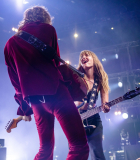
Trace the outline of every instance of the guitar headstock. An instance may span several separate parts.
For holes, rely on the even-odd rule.
[[[132,90],[128,92],[123,96],[124,100],[131,99],[135,97],[140,94],[140,87],[138,87],[134,90]]]
[[[12,131],[10,130],[17,127],[17,120],[15,119],[11,120],[7,123],[7,124],[5,128],[8,133],[10,133]]]

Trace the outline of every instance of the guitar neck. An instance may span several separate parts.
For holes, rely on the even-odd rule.
[[[81,119],[83,120],[88,118],[102,111],[102,106],[98,106],[100,107],[96,107],[92,109],[88,110],[85,112],[81,114]],[[120,97],[107,103],[108,106],[110,107],[116,104],[125,100],[123,97]]]
[[[55,59],[59,61],[74,71],[81,77],[83,78],[84,77],[84,73],[81,72],[69,64],[67,63],[62,59],[56,55],[55,58]]]

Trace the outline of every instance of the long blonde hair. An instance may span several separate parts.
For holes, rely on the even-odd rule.
[[[28,23],[40,21],[40,22],[45,23],[52,25],[52,19],[49,13],[45,7],[43,6],[34,6],[30,8],[26,9],[28,10],[25,10],[24,14],[23,19],[19,24],[18,26],[19,26],[18,30],[20,30],[24,25]]]
[[[85,72],[82,66],[81,65],[81,57],[85,54],[87,53],[92,56],[92,57],[94,61],[94,73],[98,78],[102,88],[103,88],[104,92],[108,92],[109,91],[108,76],[106,72],[105,72],[103,67],[100,61],[96,55],[96,54],[91,51],[87,50],[83,50],[80,54],[79,59],[79,64],[77,69],[82,72],[85,73]]]

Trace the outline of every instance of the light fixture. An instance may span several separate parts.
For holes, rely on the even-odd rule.
[[[118,54],[115,54],[115,58],[118,59]]]
[[[70,61],[66,60],[68,61],[64,61],[68,64],[70,64]]]
[[[118,111],[118,115],[121,115],[121,111]]]
[[[25,4],[30,3],[28,1],[24,0],[23,0],[23,4]]]
[[[18,29],[13,27],[12,30],[12,31],[17,32],[18,32]]]
[[[121,77],[118,77],[118,86],[121,88],[123,86],[122,79]]]
[[[123,86],[122,82],[118,82],[118,86],[121,88]]]
[[[103,58],[102,61],[106,61],[106,58]]]
[[[116,115],[118,115],[118,112],[116,111],[113,113]]]
[[[115,28],[111,27],[111,31],[112,30]]]
[[[77,32],[76,34],[75,32],[74,37],[77,38],[78,36]]]
[[[125,120],[126,119],[128,118],[128,114],[127,113],[123,113],[122,116]]]
[[[114,113],[117,117],[117,115],[121,115],[121,111],[115,111]]]

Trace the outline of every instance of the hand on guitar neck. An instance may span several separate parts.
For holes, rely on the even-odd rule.
[[[102,103],[102,109],[104,113],[108,113],[110,111],[110,107],[106,104],[108,103],[104,103],[103,105]]]
[[[32,120],[31,116],[22,116],[22,120],[27,121],[31,121]]]
[[[18,118],[11,120],[8,122],[5,128],[8,133],[9,133],[12,131],[10,130],[17,127],[17,123],[21,121],[22,120],[29,121],[33,120],[31,118],[31,116],[19,116]]]

